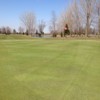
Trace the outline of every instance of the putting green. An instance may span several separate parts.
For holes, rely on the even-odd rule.
[[[32,40],[0,40],[0,100],[99,100],[100,98],[100,41],[98,40],[69,40],[39,39],[34,39]]]

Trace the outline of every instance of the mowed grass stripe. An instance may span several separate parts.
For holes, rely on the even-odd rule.
[[[99,97],[100,91],[100,83],[99,79],[100,75],[100,41],[94,40],[62,40],[40,39],[35,39],[33,40],[18,40],[0,41],[0,100],[99,100],[100,96]]]

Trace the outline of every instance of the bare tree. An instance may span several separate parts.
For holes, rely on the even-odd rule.
[[[8,26],[6,27],[2,27],[0,28],[0,32],[1,34],[5,34],[8,35],[12,33],[12,29]]]
[[[79,33],[82,26],[82,18],[81,14],[79,10],[79,6],[77,1],[75,0],[74,1],[72,7],[72,15],[73,19],[72,17],[73,21],[73,27],[74,29],[72,30],[77,30],[78,34]]]
[[[76,16],[77,14],[75,12],[75,7],[74,9],[75,5],[74,7],[74,1],[65,12],[66,18],[65,22],[63,23],[65,23],[64,27],[67,23],[71,32],[74,31],[77,26],[76,23]]]
[[[80,30],[79,29],[80,25],[81,27],[80,22],[80,17],[77,4],[75,0],[67,9],[68,10],[66,10],[62,13],[58,23],[60,23],[58,25],[60,30],[61,30],[62,33],[64,30],[65,25],[68,24],[70,31],[72,32],[76,29]]]
[[[4,34],[6,34],[6,28],[4,27],[1,28],[1,33]]]
[[[16,29],[13,29],[13,34],[16,34],[17,33]]]
[[[30,35],[34,35],[32,34],[35,33],[36,27],[36,18],[34,14],[35,13],[29,12],[24,14],[23,14],[20,19],[23,24],[28,32],[28,36],[30,33]]]
[[[38,28],[40,33],[44,33],[44,29],[46,25],[44,21],[42,19],[39,23]]]
[[[92,18],[94,10],[96,2],[96,0],[79,0],[82,8],[81,7],[81,11],[83,16],[84,22],[86,22],[86,36],[88,36],[90,29],[91,24],[93,20],[93,16]]]
[[[53,37],[56,37],[57,35],[57,17],[55,11],[52,11],[52,16],[51,17],[49,29],[51,34],[52,34]]]
[[[73,1],[69,7],[68,6],[66,12],[65,10],[63,14],[61,14],[60,23],[64,23],[60,26],[64,27],[65,24],[68,24],[69,28],[72,34],[73,32],[75,33],[79,33],[79,35],[81,31],[83,35],[84,30],[85,28],[86,35],[87,37],[90,31],[90,28],[93,27],[94,27],[93,24],[93,22],[95,18],[94,19],[95,15],[94,12],[96,1],[96,0],[71,0]],[[100,0],[98,0],[99,2]],[[63,28],[62,29],[63,31]]]
[[[18,29],[20,34],[23,34],[24,32],[24,28],[20,26]]]
[[[63,33],[64,31],[64,26],[66,25],[67,21],[67,14],[65,10],[64,12],[62,12],[58,18],[57,23],[57,30],[59,33]]]
[[[57,17],[55,11],[52,11],[52,17],[50,21],[50,28],[49,26],[50,30],[51,31],[56,31],[57,23]]]
[[[8,26],[4,29],[6,29],[6,35],[7,35],[11,34],[11,30],[12,31],[10,27]]]
[[[0,27],[0,34],[2,34],[2,31]]]
[[[98,32],[100,36],[100,0],[97,0],[96,5],[97,10],[98,22]]]

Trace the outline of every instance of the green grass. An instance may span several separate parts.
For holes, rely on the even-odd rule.
[[[98,40],[63,40],[57,39],[59,40],[43,39],[35,39],[31,40],[4,40],[6,41],[0,40],[0,100],[100,100],[100,41]]]
[[[32,39],[32,37],[30,36],[25,35],[13,34],[10,35],[0,34],[0,40],[13,40],[18,39],[16,40],[21,39]]]

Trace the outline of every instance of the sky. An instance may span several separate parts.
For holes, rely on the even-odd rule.
[[[51,18],[51,14],[53,10],[54,11],[56,12],[56,15],[60,15],[62,11],[63,12],[69,5],[71,0],[0,0],[0,27],[4,26],[8,26],[12,28],[15,28],[17,30],[20,25],[21,27],[21,23],[20,18],[24,13],[29,12],[33,12],[35,15],[38,23],[39,20],[43,20],[47,23],[49,23]]]

